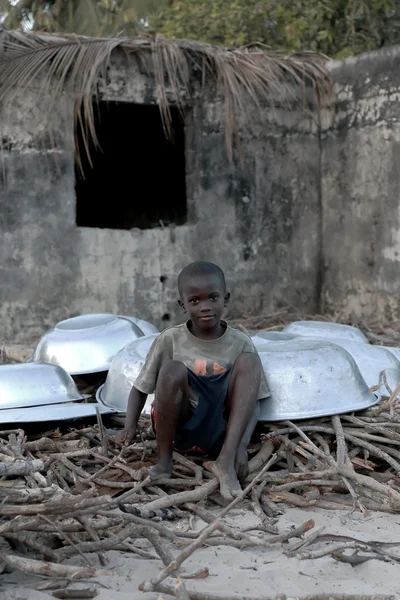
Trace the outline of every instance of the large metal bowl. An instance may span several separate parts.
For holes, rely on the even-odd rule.
[[[56,422],[80,419],[96,416],[96,406],[102,415],[116,412],[111,409],[99,403],[66,402],[61,404],[52,404],[50,408],[48,405],[23,408],[13,408],[0,410],[0,424],[10,423],[9,424]]]
[[[129,394],[144,364],[147,355],[153,342],[158,337],[158,333],[140,338],[125,347],[114,357],[109,370],[105,384],[99,388],[96,397],[98,401],[111,408],[120,412],[126,412]],[[145,413],[149,413],[155,395],[149,395],[144,410]]]
[[[144,336],[151,335],[157,333],[159,333],[159,329],[156,326],[149,322],[136,318],[128,316],[121,317],[129,320],[136,324],[143,333]]]
[[[285,331],[272,331],[270,332],[258,332],[251,337],[252,340],[257,350],[262,348],[267,344],[279,342],[283,341],[283,342],[295,339],[300,337],[296,334],[289,333]]]
[[[260,421],[298,420],[363,410],[376,404],[379,400],[368,388],[353,358],[340,346],[325,341],[305,340],[295,340],[270,344],[264,350],[259,352],[271,393],[271,397],[261,402]]]
[[[384,346],[385,350],[389,351],[392,354],[399,360],[400,360],[400,347],[392,347]]]
[[[380,381],[380,373],[385,370],[386,377],[389,386],[393,391],[400,382],[400,362],[398,358],[385,347],[368,344],[362,344],[341,339],[333,340],[329,341],[338,345],[346,350],[352,357],[356,363],[359,369],[361,374],[369,387],[374,387],[378,385]],[[379,390],[383,394],[388,394],[383,384]]]
[[[107,371],[114,356],[126,345],[144,335],[137,324],[128,319],[110,314],[88,314],[65,320],[61,322],[45,333],[38,343],[31,358],[31,362],[42,361],[59,365],[72,375],[79,375]]]
[[[52,364],[39,362],[35,363],[9,364],[0,366],[0,412],[5,409],[16,409],[63,403],[79,400],[83,400],[86,396],[80,394],[71,376],[60,367]]]
[[[288,325],[284,328],[284,332],[296,334],[300,336],[318,338],[323,339],[327,341],[331,341],[335,339],[342,339],[362,343],[368,343],[368,339],[366,337],[358,328],[347,325],[332,322],[312,321],[297,321]]]

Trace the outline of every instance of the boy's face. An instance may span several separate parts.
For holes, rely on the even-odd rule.
[[[208,330],[219,327],[223,312],[229,301],[229,294],[223,287],[220,280],[217,276],[203,275],[190,278],[186,281],[182,287],[182,297],[178,302],[182,309],[187,313],[195,328],[203,330]]]

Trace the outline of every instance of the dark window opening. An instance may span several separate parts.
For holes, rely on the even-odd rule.
[[[76,165],[76,222],[78,226],[117,229],[129,229],[133,228],[148,229],[171,224],[182,225],[187,219],[185,168],[184,124],[178,109],[171,107],[173,136],[169,139],[165,136],[159,108],[154,106],[112,102],[101,102],[94,106],[97,136],[100,148],[89,142],[91,165],[88,158],[82,133],[77,135],[77,148],[83,168]]]

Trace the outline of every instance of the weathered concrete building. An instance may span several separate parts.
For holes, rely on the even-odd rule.
[[[177,108],[177,94],[170,83],[162,90],[156,77],[137,60],[129,60],[117,48],[97,80],[96,131],[101,150],[91,145],[92,166],[88,164],[83,135],[74,136],[74,111],[76,94],[68,90],[54,100],[52,84],[38,102],[40,84],[36,79],[15,92],[2,108],[2,185],[0,193],[0,338],[33,337],[61,319],[85,312],[108,312],[137,315],[163,327],[180,319],[176,302],[176,278],[180,269],[193,260],[215,260],[226,272],[232,292],[231,314],[256,313],[290,303],[302,309],[314,310],[318,307],[321,235],[320,167],[318,111],[304,111],[298,82],[286,83],[280,91],[279,80],[264,108],[253,106],[250,120],[240,113],[242,167],[237,159],[231,162],[227,150],[227,115],[223,97],[213,83],[201,88],[197,80],[190,101],[184,88],[177,93],[183,101],[183,120]],[[166,140],[157,101],[164,92],[171,109],[173,140]],[[0,65],[0,89],[7,77]],[[77,152],[83,168],[76,167]]]
[[[323,278],[322,308],[329,311],[334,310],[368,320],[372,317],[383,321],[399,317],[400,313],[400,78],[398,70],[400,47],[395,47],[328,64],[335,85],[334,90],[335,102],[331,118],[326,122],[321,136],[322,160],[321,196],[323,220],[323,252],[321,259]]]
[[[307,90],[292,78],[280,87],[279,59],[264,69],[273,84],[258,106],[248,99],[235,107],[237,121],[233,123],[225,97],[235,70],[228,61],[219,86],[212,78],[204,86],[201,68],[190,73],[190,91],[181,77],[175,80],[160,74],[122,49],[113,49],[106,69],[83,70],[96,90],[95,128],[101,150],[90,141],[90,165],[85,144],[91,135],[75,134],[77,92],[63,81],[63,94],[49,84],[46,94],[38,94],[44,81],[28,80],[6,99],[3,89],[13,81],[8,65],[0,60],[0,89],[2,134],[0,206],[0,338],[33,337],[60,319],[86,312],[110,312],[140,316],[163,327],[180,319],[176,303],[176,275],[189,262],[202,259],[218,262],[226,272],[232,292],[231,315],[266,312],[288,303],[302,310],[342,311],[343,316],[391,318],[399,314],[400,249],[399,170],[397,163],[400,145],[400,79],[395,68],[400,58],[399,47],[327,64],[335,86],[330,106],[318,104],[309,92],[306,112],[301,94]],[[240,132],[242,163],[238,161],[238,147],[234,148],[234,161],[229,159],[229,134],[234,136],[236,124]],[[165,137],[166,113],[162,121],[159,106],[170,106],[170,136]],[[320,72],[316,87],[321,94],[327,81]],[[305,68],[294,60],[289,68]]]

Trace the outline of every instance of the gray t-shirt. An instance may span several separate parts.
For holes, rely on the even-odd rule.
[[[182,362],[194,373],[201,376],[207,376],[222,373],[232,368],[241,353],[257,353],[255,346],[249,336],[231,327],[223,322],[227,326],[223,336],[213,340],[203,340],[196,337],[189,331],[186,323],[181,325],[171,327],[162,332],[153,343],[148,354],[144,365],[134,385],[136,389],[146,394],[151,394],[155,391],[159,372],[164,363],[170,360],[177,360]],[[258,400],[270,396],[270,394],[264,372],[262,370]]]

